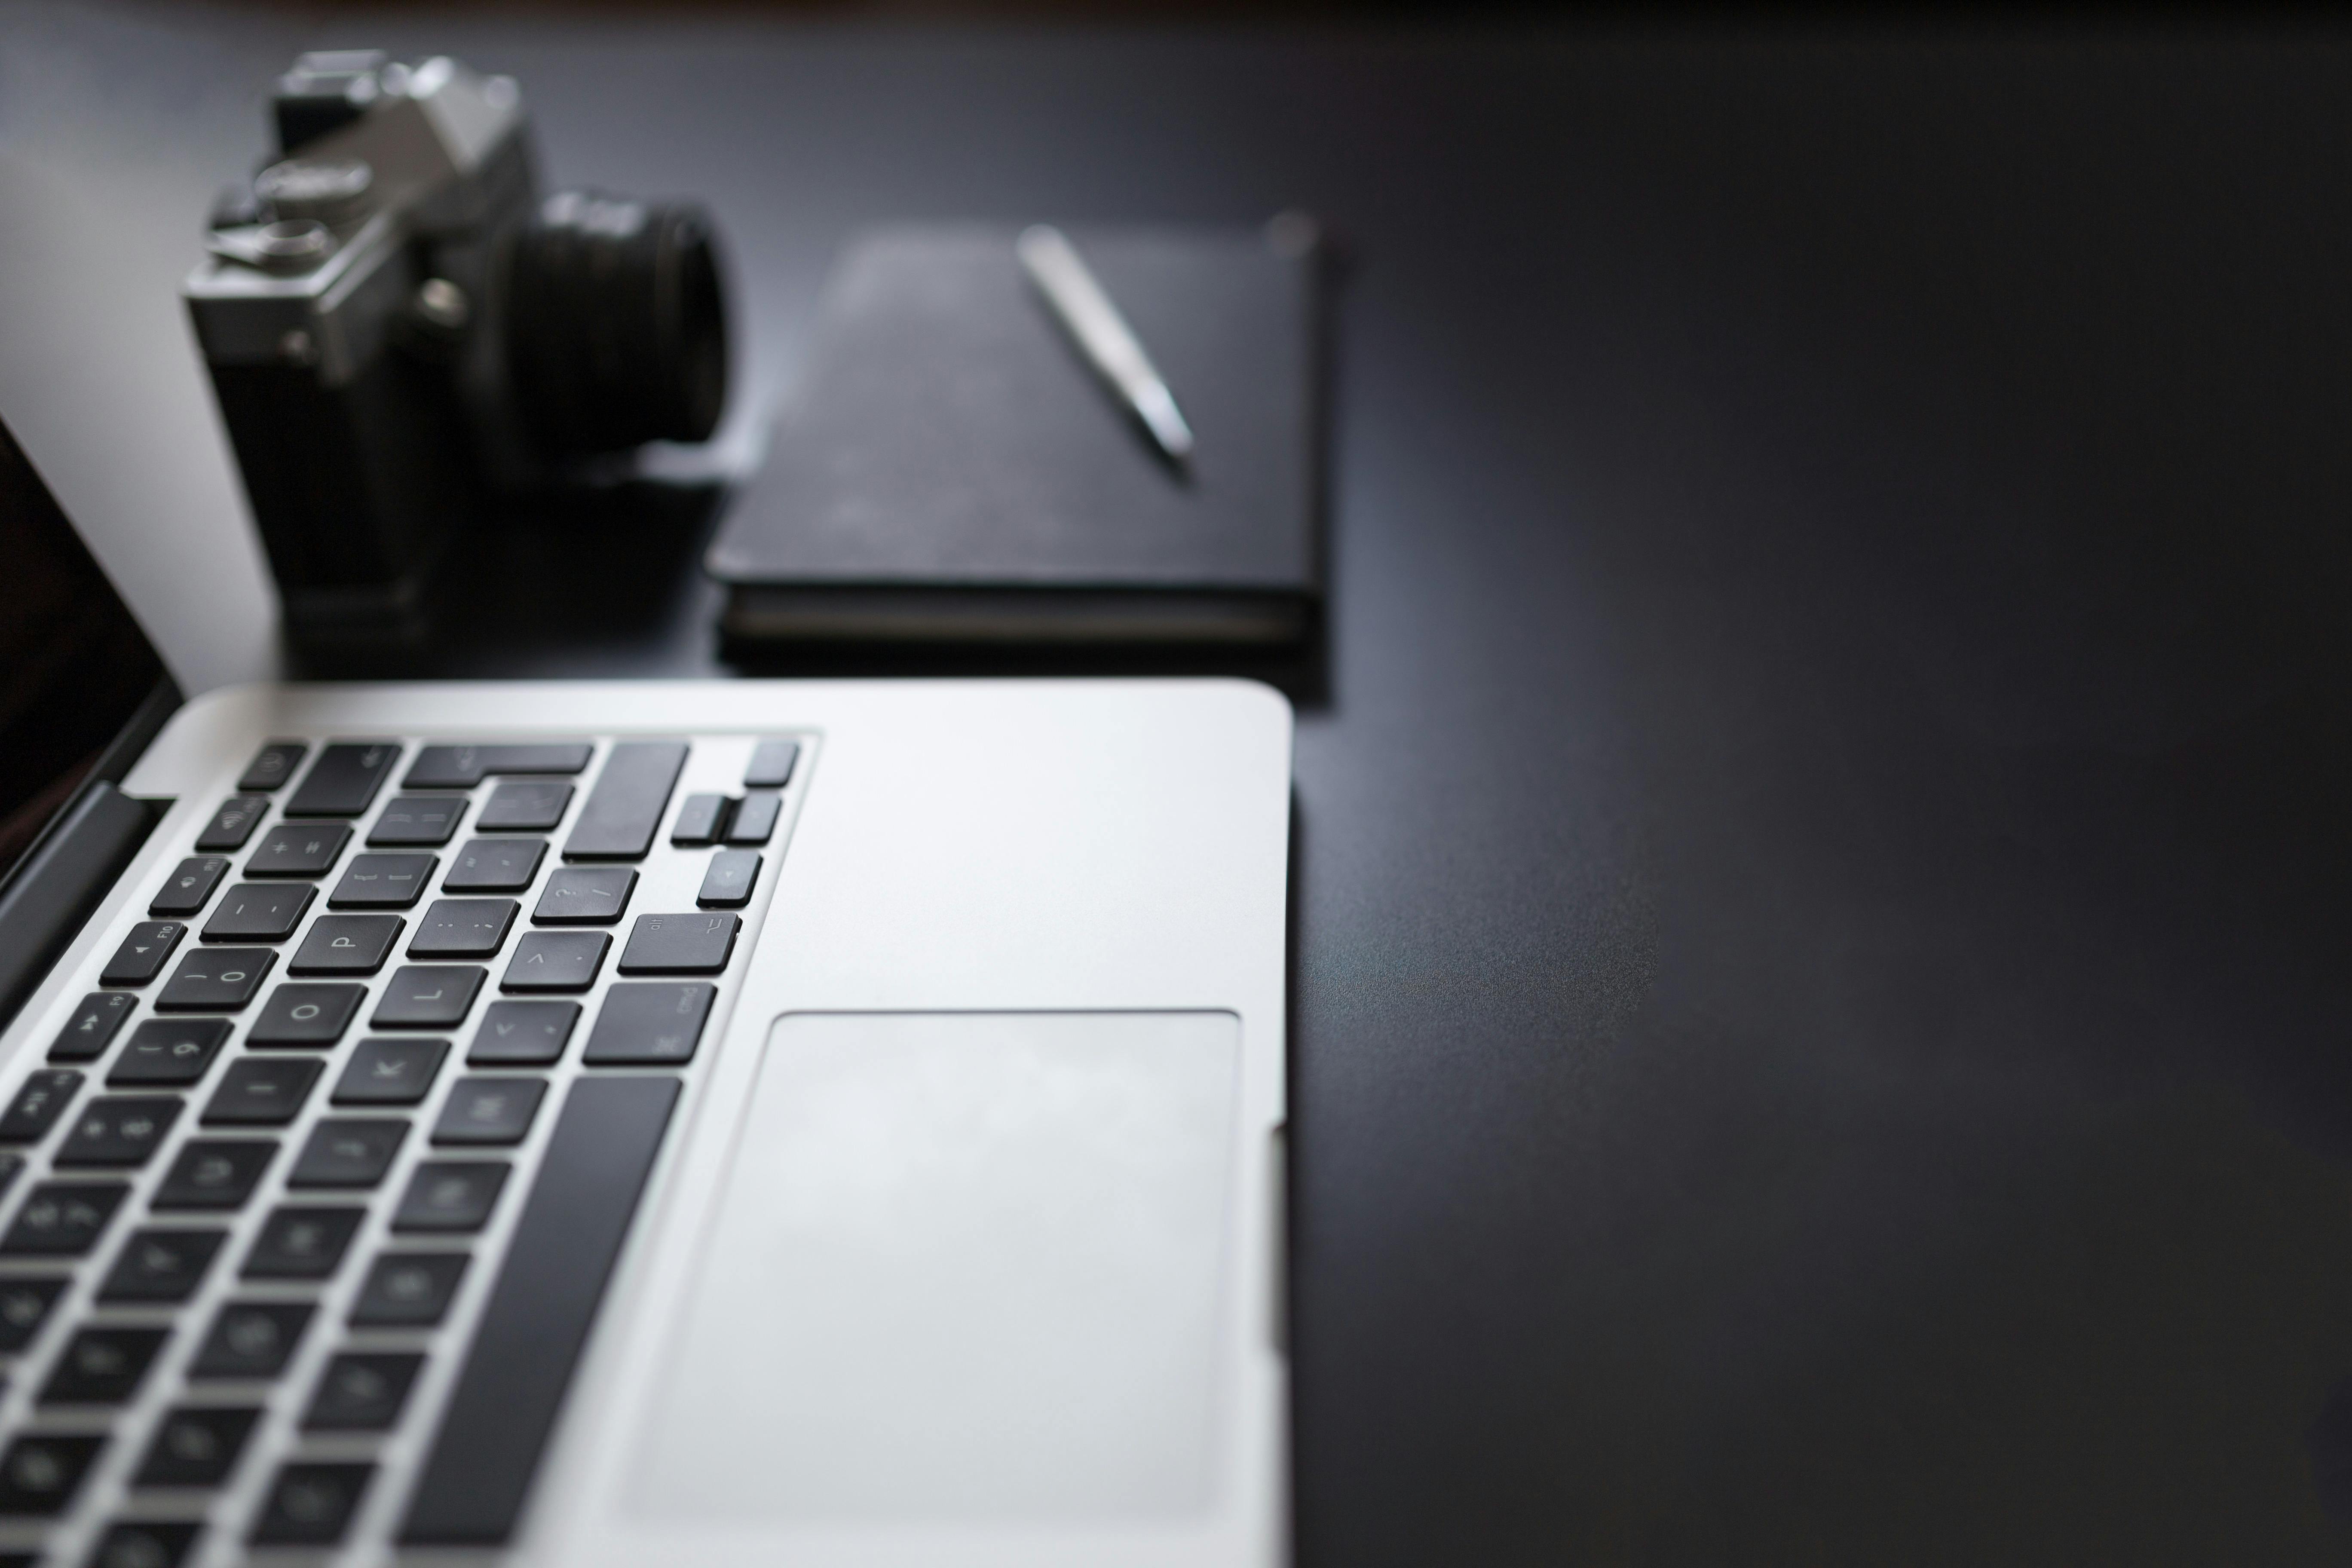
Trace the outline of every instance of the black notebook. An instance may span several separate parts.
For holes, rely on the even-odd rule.
[[[733,506],[708,555],[708,570],[730,589],[724,627],[735,638],[1281,643],[1304,637],[1318,612],[1323,582],[1318,522],[1321,434],[1317,400],[1318,259],[1299,224],[1256,228],[1066,229],[1071,240],[1157,366],[1197,437],[1189,469],[1170,463],[1096,375],[1021,268],[1013,227],[901,227],[866,234],[843,253],[825,290],[805,373],[783,413],[767,464]]]

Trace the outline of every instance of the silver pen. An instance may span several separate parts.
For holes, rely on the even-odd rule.
[[[1195,438],[1168,387],[1122,316],[1066,237],[1052,226],[1038,225],[1024,230],[1015,245],[1024,268],[1096,370],[1139,418],[1162,451],[1180,466],[1190,462]]]

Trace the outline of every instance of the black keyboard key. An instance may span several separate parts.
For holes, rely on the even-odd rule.
[[[0,1352],[14,1354],[24,1350],[45,1323],[55,1302],[69,1281],[62,1277],[12,1277],[0,1278]]]
[[[464,813],[466,803],[461,797],[399,795],[387,804],[370,830],[367,842],[371,847],[443,846],[448,842]]]
[[[355,1463],[290,1463],[280,1468],[249,1532],[248,1541],[255,1545],[332,1545],[341,1541],[373,1476],[373,1465]]]
[[[163,1011],[238,1011],[250,1003],[274,964],[277,954],[268,948],[219,948],[196,951],[184,958],[157,997],[154,1006]]]
[[[499,839],[473,838],[462,847],[443,883],[445,892],[484,892],[520,891],[528,888],[536,876],[546,847],[545,841],[534,838]]]
[[[691,1060],[716,994],[716,987],[707,983],[614,984],[609,987],[583,1055],[588,1065],[680,1065]]]
[[[434,1145],[509,1146],[520,1143],[526,1135],[546,1089],[545,1080],[536,1078],[467,1077],[457,1080],[445,1102],[431,1136]]]
[[[533,912],[534,922],[554,924],[593,924],[615,922],[625,910],[637,880],[637,872],[629,867],[565,867],[552,872]]]
[[[683,742],[623,742],[613,747],[600,776],[583,806],[563,850],[566,858],[636,859],[647,854],[688,751]]]
[[[136,998],[124,994],[98,992],[87,994],[49,1047],[48,1059],[54,1062],[90,1060],[102,1054],[124,1023],[136,1009]]]
[[[291,1358],[313,1314],[315,1307],[308,1302],[229,1302],[221,1307],[188,1372],[196,1379],[249,1381],[268,1380],[279,1374]]]
[[[188,929],[182,921],[154,921],[136,924],[100,973],[100,984],[121,986],[142,986],[152,982],[184,937]]]
[[[197,837],[194,847],[199,851],[213,852],[233,851],[242,848],[267,811],[268,802],[261,796],[239,795],[225,801]]]
[[[210,1488],[222,1484],[232,1471],[262,1411],[253,1407],[179,1407],[165,1414],[137,1472],[134,1484],[142,1487]]]
[[[0,1195],[5,1195],[26,1167],[25,1156],[11,1152],[0,1153]],[[0,1378],[0,1392],[5,1392],[5,1380]]]
[[[367,1037],[359,1043],[330,1098],[336,1105],[415,1105],[425,1098],[450,1046],[445,1038]]]
[[[767,844],[773,833],[781,810],[781,796],[772,793],[753,792],[746,795],[735,809],[726,833],[727,843],[739,847],[756,847]]]
[[[679,1088],[675,1078],[647,1076],[578,1079],[570,1090],[412,1498],[399,1538],[407,1544],[500,1545],[511,1533],[671,1115]]]
[[[226,1237],[226,1230],[149,1228],[134,1231],[124,1243],[99,1289],[98,1300],[108,1303],[176,1303],[184,1301],[197,1289]]]
[[[125,1184],[111,1182],[46,1182],[35,1186],[0,1242],[0,1255],[75,1257],[87,1254],[99,1239],[129,1190]]]
[[[509,1168],[499,1162],[425,1162],[418,1164],[394,1214],[391,1228],[401,1233],[467,1233],[480,1230],[489,1218]]]
[[[558,826],[569,805],[574,791],[572,784],[556,780],[505,781],[495,789],[477,822],[480,831],[524,832],[550,830]]]
[[[272,793],[288,782],[309,750],[305,743],[292,742],[271,742],[264,746],[252,761],[237,783],[237,789],[247,793]]]
[[[372,1267],[347,1321],[354,1327],[434,1327],[442,1322],[468,1267],[469,1258],[464,1253],[390,1253],[380,1256]]]
[[[733,805],[729,796],[714,794],[695,794],[687,797],[672,825],[671,843],[681,846],[697,846],[715,843],[722,835]]]
[[[233,1061],[200,1118],[204,1125],[284,1126],[295,1119],[323,1067],[317,1058],[258,1058],[247,1057]]]
[[[406,923],[401,916],[387,914],[330,914],[315,920],[289,963],[289,973],[349,973],[372,974],[381,968]]]
[[[69,1131],[51,1159],[56,1166],[97,1166],[133,1168],[143,1164],[162,1143],[184,1103],[176,1096],[101,1096],[89,1102],[73,1119]]]
[[[121,1404],[132,1397],[168,1335],[163,1329],[108,1327],[78,1330],[59,1357],[39,1395],[41,1404]]]
[[[272,1211],[242,1265],[241,1275],[247,1279],[319,1279],[331,1276],[366,1214],[361,1207],[283,1205]]]
[[[396,1423],[424,1358],[414,1352],[343,1352],[332,1357],[322,1373],[302,1421],[304,1431],[386,1431]]]
[[[249,877],[316,879],[332,868],[351,838],[351,828],[341,824],[312,823],[281,824],[264,836],[261,844],[247,860],[244,872]]]
[[[330,909],[405,909],[413,906],[428,884],[438,858],[429,854],[362,854],[354,858],[328,900]]]
[[[471,789],[488,775],[528,774],[576,774],[584,769],[593,752],[588,742],[478,744],[442,743],[425,746],[403,781],[403,788],[445,788]]]
[[[799,742],[790,740],[766,740],[755,748],[743,781],[746,787],[781,789],[790,782],[799,753]]]
[[[227,858],[219,856],[200,856],[183,860],[151,900],[148,912],[152,916],[190,916],[201,910],[218,886],[230,864]]]
[[[697,897],[698,905],[711,909],[740,909],[749,902],[761,866],[761,856],[753,850],[727,849],[713,853]]]
[[[488,763],[500,747],[468,744],[427,744],[421,749],[401,783],[404,789],[472,789],[487,775]]]
[[[0,1516],[49,1518],[66,1510],[107,1440],[102,1436],[35,1434],[17,1437],[0,1457]]]
[[[446,899],[436,900],[425,911],[406,951],[409,957],[445,959],[492,956],[499,950],[520,908],[515,900],[499,899]]]
[[[273,884],[245,882],[232,887],[202,931],[202,940],[210,942],[281,942],[291,935],[317,893],[314,886],[306,883]]]
[[[500,1001],[488,1006],[467,1056],[469,1065],[543,1066],[558,1060],[581,1015],[580,1004],[568,1001]]]
[[[394,971],[385,986],[370,1023],[377,1028],[447,1027],[462,1023],[488,975],[486,971],[476,966],[404,966]]]
[[[78,1093],[85,1075],[70,1068],[43,1068],[30,1073],[0,1119],[0,1142],[34,1143],[47,1134]]]
[[[182,1568],[204,1528],[201,1522],[137,1520],[119,1521],[110,1525],[86,1562],[85,1568]]]
[[[740,925],[740,917],[730,913],[648,914],[637,918],[619,963],[619,972],[625,974],[714,974],[725,969]]]
[[[229,1037],[231,1026],[227,1019],[200,1017],[193,1018],[154,1018],[140,1024],[108,1073],[109,1087],[185,1087],[200,1080]]]
[[[365,987],[357,984],[288,983],[277,986],[249,1030],[247,1044],[253,1047],[329,1047],[341,1037],[366,995]]]
[[[580,992],[591,987],[610,944],[610,936],[604,931],[532,931],[522,936],[501,980],[501,989],[513,992]]]
[[[317,1122],[288,1177],[289,1188],[366,1188],[378,1184],[390,1167],[409,1127],[405,1120],[379,1118],[327,1118]]]
[[[182,1146],[152,1198],[150,1206],[158,1210],[235,1211],[247,1201],[276,1154],[277,1143],[267,1140],[199,1139],[190,1140]]]
[[[287,816],[354,817],[365,812],[398,760],[402,749],[396,742],[338,742],[326,746],[284,808]]]

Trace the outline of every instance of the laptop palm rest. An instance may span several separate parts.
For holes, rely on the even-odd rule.
[[[791,1528],[1101,1521],[1196,1514],[1210,1504],[1219,1343],[1234,1190],[1240,1022],[1232,1014],[801,1014],[777,1021],[736,1131],[731,1163],[696,1263],[651,1419],[635,1441],[632,1511]]]

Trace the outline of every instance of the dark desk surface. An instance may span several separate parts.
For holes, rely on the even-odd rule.
[[[733,237],[763,373],[783,381],[830,249],[857,222],[901,216],[1251,219],[1288,205],[1330,214],[1358,247],[1339,363],[1328,665],[1300,679],[1294,1117],[1297,1507],[1302,1563],[2344,1562],[2352,1543],[2322,1500],[2352,1499],[2352,55],[2334,40],[1991,41],[1114,35],[403,20],[378,36],[520,75],[557,179],[709,196]],[[569,559],[562,592],[487,606],[440,668],[475,673],[716,672],[689,514],[661,527],[516,533],[503,558]],[[278,36],[237,12],[241,57],[276,61]]]

